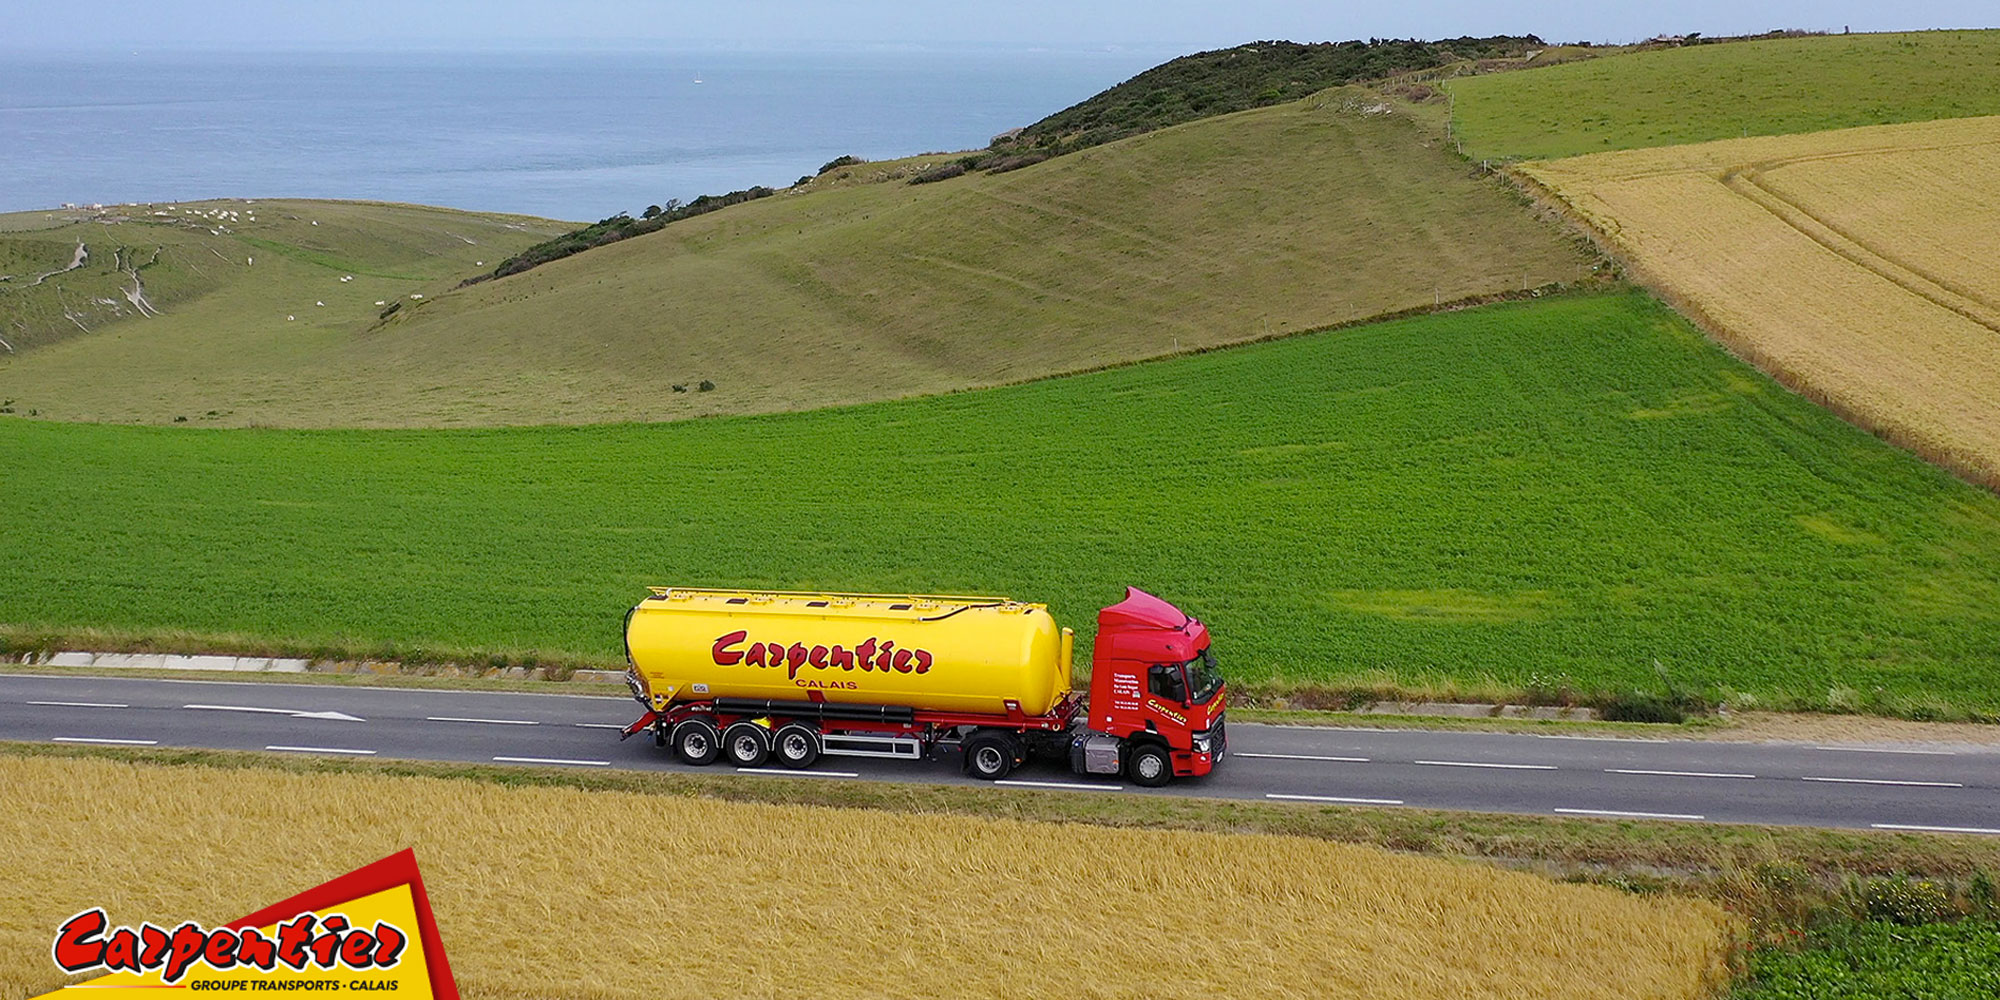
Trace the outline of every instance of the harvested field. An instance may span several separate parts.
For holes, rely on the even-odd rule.
[[[1644,898],[1474,865],[1291,837],[1130,830],[904,813],[728,803],[619,792],[499,786],[472,781],[21,758],[0,760],[8,807],[0,816],[0,996],[11,1000],[59,985],[46,958],[51,928],[81,907],[103,904],[116,919],[227,919],[402,847],[415,847],[455,972],[467,997],[881,996],[926,997],[1702,997],[1722,981],[1728,925],[1714,905],[1670,897]]]
[[[1741,354],[1807,396],[1907,447],[1992,487],[2000,482],[2000,240],[2000,117],[1985,117],[1595,155],[1524,166],[1520,169],[1558,194],[1628,255],[1647,280]]]

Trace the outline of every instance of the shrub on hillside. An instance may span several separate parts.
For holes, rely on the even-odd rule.
[[[966,166],[960,162],[955,162],[937,166],[921,171],[909,180],[909,184],[919,184],[936,182],[960,176],[967,172]]]
[[[864,164],[866,160],[860,157],[852,155],[842,155],[828,162],[820,167],[815,176],[822,175],[841,167]]]

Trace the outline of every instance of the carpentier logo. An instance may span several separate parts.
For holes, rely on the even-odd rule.
[[[195,922],[185,922],[170,932],[147,922],[136,929],[124,925],[108,932],[109,917],[101,907],[80,912],[61,924],[51,951],[56,964],[68,974],[100,969],[138,974],[158,972],[164,985],[178,985],[198,964],[219,972],[242,967],[271,973],[281,965],[294,971],[387,970],[397,966],[410,938],[400,927],[379,920],[367,929],[352,925],[346,915],[305,913],[277,925],[274,937],[267,937],[256,928],[206,930]]]
[[[738,665],[786,669],[788,679],[801,686],[855,688],[853,681],[798,678],[802,669],[809,667],[817,671],[869,671],[885,673],[928,674],[933,663],[932,653],[922,648],[897,648],[894,641],[871,637],[850,649],[840,645],[807,645],[801,642],[765,641],[753,642],[745,649],[739,648],[749,638],[746,630],[737,630],[718,637],[712,645],[712,659],[718,666]]]
[[[364,992],[456,1000],[458,995],[412,851],[405,850],[228,924],[211,927],[189,920],[169,928],[149,921],[113,927],[111,915],[101,905],[78,912],[57,926],[50,952],[54,965],[66,975],[103,971],[97,978],[68,985],[46,997],[85,995],[92,998],[157,997],[160,989],[202,992]]]

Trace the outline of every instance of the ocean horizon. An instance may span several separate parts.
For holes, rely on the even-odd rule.
[[[1048,50],[743,52],[739,51],[217,52],[191,50],[125,54],[32,52],[0,53],[0,212],[53,208],[60,204],[302,197],[396,201],[590,221],[654,204],[756,186],[784,187],[841,154],[874,159],[983,147],[994,134],[1036,121],[1164,60],[1157,52]]]

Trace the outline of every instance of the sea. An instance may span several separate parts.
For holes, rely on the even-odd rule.
[[[616,52],[0,53],[0,211],[222,197],[309,197],[398,201],[590,221],[664,202],[761,185],[783,187],[843,153],[874,159],[983,147],[997,133],[1035,121],[1170,57],[1132,50],[939,51],[892,49],[832,52]]]

